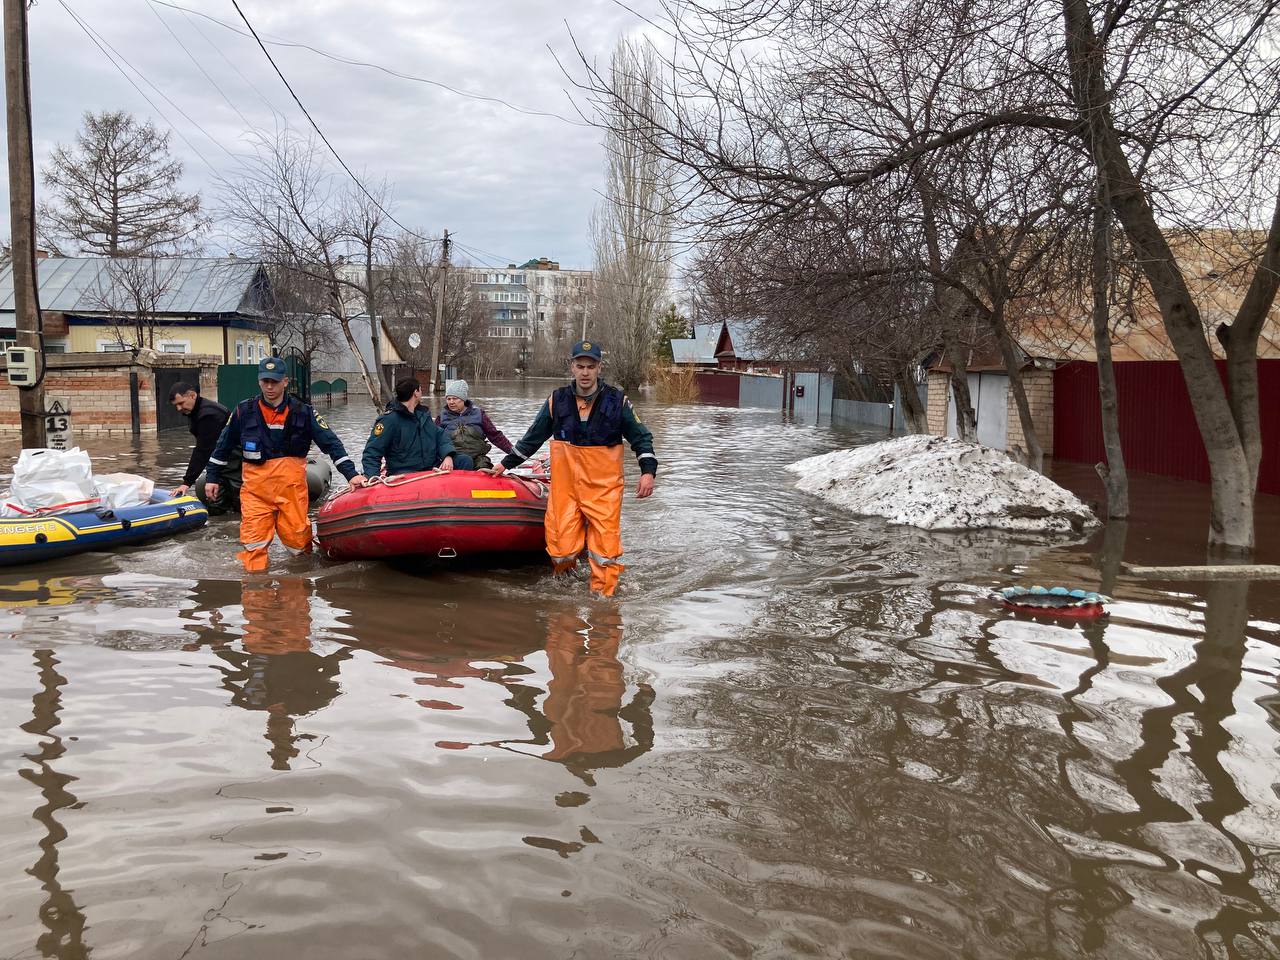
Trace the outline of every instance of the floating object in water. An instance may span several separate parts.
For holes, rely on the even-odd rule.
[[[333,559],[373,559],[397,556],[424,556],[444,559],[490,553],[525,553],[545,550],[544,520],[547,488],[539,479],[505,475],[497,477],[481,472],[451,470],[372,478],[367,486],[342,492],[321,506],[316,523],[319,542],[326,554]]]
[[[157,490],[149,503],[136,506],[65,513],[56,515],[0,520],[0,566],[31,563],[92,550],[106,550],[162,538],[203,526],[208,520],[207,509],[194,495],[171,497],[167,491]]]
[[[1110,602],[1110,598],[1095,592],[1060,587],[1046,588],[1042,586],[1025,587],[1015,586],[1002,589],[995,594],[995,598],[1012,610],[1038,615],[1089,619],[1106,615],[1104,605]]]

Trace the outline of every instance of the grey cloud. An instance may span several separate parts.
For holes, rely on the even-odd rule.
[[[361,67],[339,64],[302,49],[270,46],[272,55],[348,164],[371,181],[389,180],[394,186],[397,219],[435,235],[446,226],[467,246],[509,258],[554,256],[567,265],[589,265],[588,220],[603,182],[599,131],[517,112]],[[122,108],[174,129],[173,150],[185,163],[187,184],[214,202],[210,165],[225,175],[236,163],[217,143],[236,155],[246,153],[247,130],[237,110],[256,128],[272,130],[281,122],[264,99],[296,130],[306,131],[307,123],[253,41],[205,20],[141,0],[117,0],[109,4],[67,0],[71,7],[208,133],[213,142],[135,75],[134,79],[160,109],[154,110],[81,31],[57,0],[47,0],[31,9],[32,83],[37,165],[43,163],[54,143],[72,141],[83,111]],[[609,0],[581,0],[572,4],[446,3],[441,0],[385,0],[355,4],[293,0],[241,0],[259,32],[441,81],[466,90],[576,119],[564,91],[568,84],[547,45],[570,66],[576,57],[568,33],[570,27],[585,52],[605,63],[616,38],[640,26],[634,16]],[[228,3],[175,0],[230,23],[236,15]],[[158,12],[231,101],[229,106],[156,17]]]

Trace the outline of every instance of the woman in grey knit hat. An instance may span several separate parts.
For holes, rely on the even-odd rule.
[[[468,383],[464,380],[446,380],[444,408],[436,419],[436,424],[449,434],[457,452],[469,455],[475,461],[475,469],[489,468],[493,465],[487,455],[491,448],[490,442],[509,455],[513,450],[513,445],[502,432],[498,430],[484,410],[470,399]]]

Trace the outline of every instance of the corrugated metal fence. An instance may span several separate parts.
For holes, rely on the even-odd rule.
[[[739,406],[745,408],[759,408],[781,410],[783,405],[784,382],[782,376],[769,376],[742,374],[739,379]]]
[[[889,430],[894,413],[893,404],[843,399],[835,399],[832,403],[832,418],[835,423],[851,424],[880,427]]]
[[[1173,361],[1120,362],[1115,365],[1122,441],[1127,469],[1208,483],[1209,465],[1179,364]],[[1091,463],[1104,461],[1096,364],[1073,361],[1058,368],[1054,375],[1054,441],[1056,458]],[[1263,455],[1259,479],[1260,492],[1280,495],[1280,360],[1258,361],[1260,411],[1262,419]],[[1219,372],[1225,377],[1225,366],[1219,362]]]

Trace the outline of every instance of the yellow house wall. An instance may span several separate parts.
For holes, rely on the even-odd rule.
[[[157,347],[163,341],[189,342],[188,353],[199,354],[212,354],[222,357],[224,350],[223,328],[206,326],[165,325],[154,330]],[[257,362],[259,343],[265,356],[270,354],[269,337],[264,333],[245,329],[229,328],[226,333],[227,358],[229,363],[236,363],[236,342],[244,343],[244,363]],[[71,325],[67,339],[69,352],[99,352],[99,340],[113,340],[116,332],[108,325]],[[131,340],[130,331],[124,335]]]

